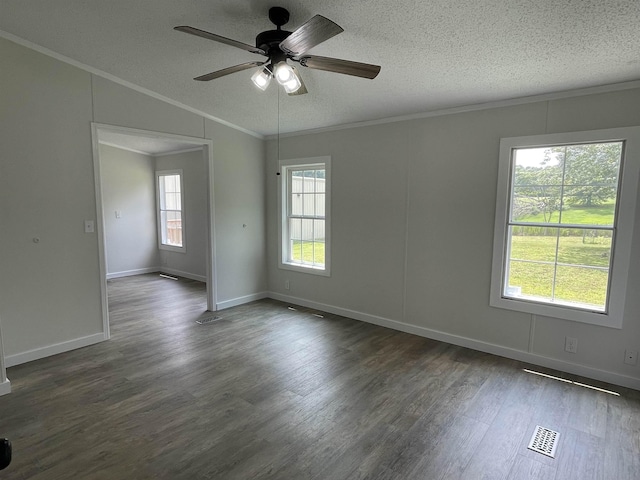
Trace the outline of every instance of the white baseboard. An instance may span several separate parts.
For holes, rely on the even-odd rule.
[[[319,310],[408,333],[456,345],[487,353],[557,370],[633,389],[640,390],[640,379],[619,374],[591,367],[564,361],[481,341],[476,340],[402,322],[360,312],[273,292],[269,292],[268,297],[277,300]]]
[[[108,273],[106,276],[107,279],[119,278],[123,277],[132,276],[149,273],[159,272],[161,267],[150,267],[148,268],[137,269],[118,272]]]
[[[261,292],[259,293],[253,294],[219,302],[216,303],[216,309],[220,310],[244,304],[269,297],[269,293],[265,292]]]
[[[32,361],[62,353],[98,343],[105,340],[105,336],[103,332],[60,343],[47,346],[12,355],[5,357],[5,363],[7,368]]]
[[[178,276],[206,283],[207,280],[205,276],[190,273],[166,267],[161,267],[155,271],[159,271],[166,274]]]
[[[0,384],[0,396],[8,394],[11,392],[11,385],[9,380],[8,379],[1,383]]]

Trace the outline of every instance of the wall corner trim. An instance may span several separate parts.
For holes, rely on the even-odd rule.
[[[280,301],[315,309],[415,335],[503,357],[565,372],[633,389],[640,390],[640,379],[583,365],[568,362],[494,344],[484,342],[394,320],[348,309],[325,304],[301,298],[280,294],[276,292],[269,292],[268,297]]]
[[[46,346],[20,353],[7,356],[5,359],[6,366],[10,367],[62,353],[98,343],[106,340],[104,332],[100,332],[95,334],[59,343]]]
[[[11,384],[9,380],[8,379],[1,383],[0,384],[0,396],[5,395],[11,393]]]
[[[217,303],[217,310],[225,309],[263,299],[271,297],[268,292],[260,292],[258,293],[252,294],[218,302]]]

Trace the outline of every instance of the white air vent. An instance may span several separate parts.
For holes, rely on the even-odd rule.
[[[557,432],[541,426],[537,426],[529,443],[528,448],[532,450],[555,459],[555,455],[558,439],[560,434]]]
[[[221,317],[215,316],[211,317],[209,317],[198,320],[196,320],[196,323],[200,325],[206,325],[214,322],[221,319]]]

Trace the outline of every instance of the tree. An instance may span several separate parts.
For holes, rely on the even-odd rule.
[[[551,149],[557,154],[562,152],[562,164],[564,168],[564,179],[565,189],[564,202],[571,205],[594,206],[599,205],[613,198],[617,189],[619,168],[622,151],[622,142],[614,142],[612,143],[600,143],[555,147]]]
[[[514,181],[514,200],[512,210],[512,217],[516,219],[531,215],[542,214],[545,223],[551,222],[554,212],[558,212],[560,208],[562,173],[562,165],[557,162],[554,153],[548,150],[539,166],[528,166],[516,165]]]
[[[513,220],[542,213],[545,223],[551,223],[555,213],[560,211],[562,205],[570,205],[591,207],[599,205],[615,197],[617,188],[620,160],[622,152],[622,142],[614,142],[548,147],[539,161],[515,165],[514,180],[514,195],[512,207]]]

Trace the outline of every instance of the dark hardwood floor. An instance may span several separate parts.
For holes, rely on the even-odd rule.
[[[0,473],[0,479],[157,479],[475,479],[640,480],[640,392],[603,384],[596,385],[621,393],[616,396],[524,372],[525,364],[328,314],[321,319],[305,308],[288,309],[286,305],[269,299],[218,312],[221,319],[204,326],[194,322],[207,316],[204,284],[188,280],[173,281],[150,274],[109,281],[111,341],[8,369],[14,393],[0,398],[0,435],[12,439],[15,457],[10,467]],[[555,460],[526,449],[536,424],[561,432]],[[591,384],[597,383],[545,370],[549,373]]]

